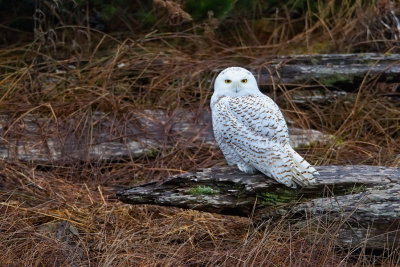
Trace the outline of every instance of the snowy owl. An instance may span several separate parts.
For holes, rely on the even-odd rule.
[[[285,120],[279,108],[273,100],[259,91],[255,77],[246,69],[239,67],[231,67],[222,71],[216,78],[214,86],[214,92],[211,99],[212,121],[215,138],[229,165],[236,165],[242,171],[246,173],[255,173],[257,170],[285,185],[292,188],[296,188],[296,184],[306,186],[316,182],[314,175],[319,173],[290,146],[288,130]]]

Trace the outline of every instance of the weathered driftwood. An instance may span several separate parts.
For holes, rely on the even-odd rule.
[[[380,82],[392,83],[396,83],[400,82],[400,54],[387,54],[366,53],[362,54],[330,54],[308,55],[278,56],[258,59],[254,64],[258,66],[262,63],[263,67],[259,69],[252,69],[258,80],[260,85],[270,85],[276,83],[289,85],[294,84],[302,84],[306,83],[321,84],[325,86],[338,86],[359,84],[365,77],[376,79]],[[353,86],[352,89],[358,89]]]
[[[18,160],[37,163],[88,161],[113,161],[157,153],[160,148],[183,147],[198,147],[202,145],[215,145],[212,130],[210,111],[206,110],[196,113],[185,110],[176,111],[171,113],[160,110],[146,110],[144,111],[118,117],[98,112],[83,118],[66,120],[50,118],[38,118],[31,115],[27,115],[16,119],[10,119],[5,116],[0,117],[0,158],[8,160]],[[328,136],[314,130],[306,130],[290,127],[291,140],[292,146],[297,147],[306,145],[312,142],[327,140]]]
[[[290,95],[291,97],[291,101],[297,104],[303,105],[305,108],[310,107],[310,104],[320,104],[324,105],[332,103],[338,103],[339,101],[343,103],[348,102],[354,102],[357,96],[356,93],[347,92],[342,90],[330,90],[326,89],[321,89],[293,90]]]
[[[400,169],[371,166],[317,166],[320,175],[316,185],[298,190],[290,189],[261,174],[250,175],[240,172],[234,167],[216,167],[173,176],[161,183],[149,183],[118,191],[117,196],[121,201],[132,204],[151,204],[177,207],[226,214],[244,216],[253,216],[256,220],[277,219],[287,216],[295,226],[300,227],[306,223],[309,228],[315,221],[317,226],[338,224],[337,240],[340,245],[353,246],[360,246],[381,249],[400,245]]]

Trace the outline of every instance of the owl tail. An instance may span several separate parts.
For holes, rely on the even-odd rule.
[[[294,150],[290,147],[289,149],[289,153],[293,161],[293,174],[293,181],[301,186],[306,186],[311,184],[316,183],[315,175],[319,175],[318,171],[313,167],[302,157]]]

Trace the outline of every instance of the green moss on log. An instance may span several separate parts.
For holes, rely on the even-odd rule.
[[[325,78],[321,78],[320,81],[323,85],[329,86],[333,86],[339,83],[353,83],[354,81],[354,75],[348,74],[338,74],[334,75],[330,75],[330,76]]]
[[[219,190],[216,190],[208,186],[197,186],[197,187],[190,189],[189,193],[192,195],[212,195],[219,194]]]
[[[345,195],[352,194],[356,194],[367,191],[367,186],[365,185],[355,185],[352,187],[346,188],[344,192]]]
[[[259,201],[260,201],[262,206],[269,206],[286,204],[298,202],[302,197],[302,195],[299,195],[298,191],[289,189],[280,189],[273,192],[261,192],[257,194],[257,197]]]

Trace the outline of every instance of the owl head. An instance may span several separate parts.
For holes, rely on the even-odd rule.
[[[260,93],[257,84],[256,80],[252,73],[245,69],[240,67],[230,67],[223,70],[217,77],[214,84],[214,94],[218,95],[219,97],[224,96],[228,96],[235,97],[251,95]]]

